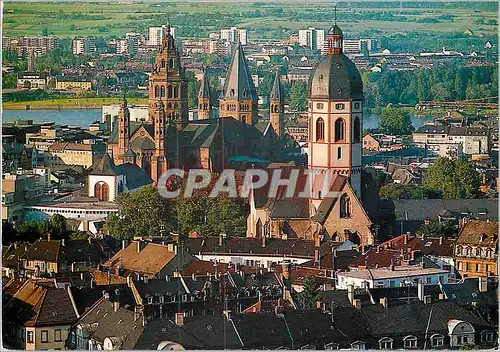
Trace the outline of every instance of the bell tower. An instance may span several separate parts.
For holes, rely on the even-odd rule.
[[[128,148],[130,136],[130,113],[127,104],[127,100],[123,97],[118,115],[118,155],[114,156],[115,162],[117,161],[120,163],[124,162],[123,158],[125,153]]]
[[[149,110],[150,120],[154,113],[157,100],[161,99],[168,122],[172,125],[176,126],[177,130],[181,130],[188,122],[187,83],[184,73],[184,69],[181,66],[180,56],[175,46],[175,40],[170,31],[170,26],[167,25],[160,52],[156,57],[152,74],[149,79]]]
[[[363,114],[363,87],[360,74],[352,61],[343,54],[342,45],[343,34],[341,29],[335,24],[329,31],[327,38],[328,53],[313,71],[308,90],[308,123],[309,127],[308,140],[309,147],[308,156],[308,169],[316,174],[327,175],[330,182],[338,175],[346,176],[350,184],[358,197],[361,197],[362,150],[361,137]],[[325,195],[325,189],[319,183],[311,187],[311,213],[314,214]]]
[[[282,98],[280,82],[279,75],[279,70],[277,70],[275,76],[273,87],[271,91],[269,99],[270,103],[270,122],[277,136],[279,137],[283,136],[284,132],[284,103]]]
[[[203,75],[203,79],[198,95],[198,120],[203,120],[211,118],[211,113],[210,92],[210,88],[206,70]]]
[[[166,129],[165,112],[162,100],[158,99],[155,105],[154,113],[152,117],[154,124],[154,131],[155,149],[154,154],[151,161],[151,178],[157,183],[162,173],[166,171],[167,167],[166,150],[166,145],[165,141],[166,135]]]

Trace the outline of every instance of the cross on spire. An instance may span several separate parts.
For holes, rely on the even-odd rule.
[[[334,8],[334,22],[336,26],[337,23],[337,5],[335,5]]]

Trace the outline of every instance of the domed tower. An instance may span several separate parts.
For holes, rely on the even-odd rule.
[[[361,189],[362,151],[361,136],[363,117],[363,87],[360,74],[352,61],[343,54],[342,45],[343,35],[341,29],[335,24],[329,31],[327,38],[327,56],[317,65],[312,74],[309,82],[308,95],[309,134],[308,166],[310,170],[314,169],[320,173],[328,174],[330,181],[338,174],[348,177],[349,181],[357,196],[361,197]],[[320,186],[313,185],[311,191],[311,212],[314,214],[325,195]]]

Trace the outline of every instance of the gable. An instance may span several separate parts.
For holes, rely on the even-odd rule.
[[[142,137],[151,139],[153,141],[155,140],[148,130],[144,125],[142,125],[134,131],[131,136],[130,140],[132,141],[137,138]]]

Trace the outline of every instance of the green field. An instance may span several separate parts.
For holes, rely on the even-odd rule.
[[[126,33],[133,31],[145,34],[148,27],[166,23],[169,18],[182,37],[205,36],[210,32],[229,25],[238,25],[248,28],[252,39],[262,39],[268,37],[283,38],[306,26],[315,26],[319,28],[329,28],[333,21],[333,7],[331,2],[251,2],[209,1],[198,3],[182,1],[183,2],[156,3],[150,2],[126,3],[46,2],[42,3],[30,2],[4,2],[3,35],[10,36],[18,36],[48,34],[64,37],[89,36],[122,36]],[[394,2],[386,7],[366,7],[361,3],[353,7],[347,7],[347,2],[340,5],[338,12],[339,23],[348,35],[354,35],[368,31],[380,34],[417,31],[422,32],[454,32],[461,33],[468,28],[479,34],[492,35],[497,33],[497,13],[495,9],[486,11],[484,7],[470,8],[444,3],[442,7],[422,8],[406,1],[402,13],[399,8],[399,2]]]
[[[35,101],[11,102],[4,102],[2,105],[3,109],[12,110],[25,110],[28,104],[33,110],[42,109],[77,109],[82,108],[86,109],[95,108],[100,108],[104,105],[109,104],[116,104],[120,102],[122,98],[62,98],[58,99],[54,99]],[[130,105],[137,104],[147,104],[147,98],[127,98],[127,100]]]

